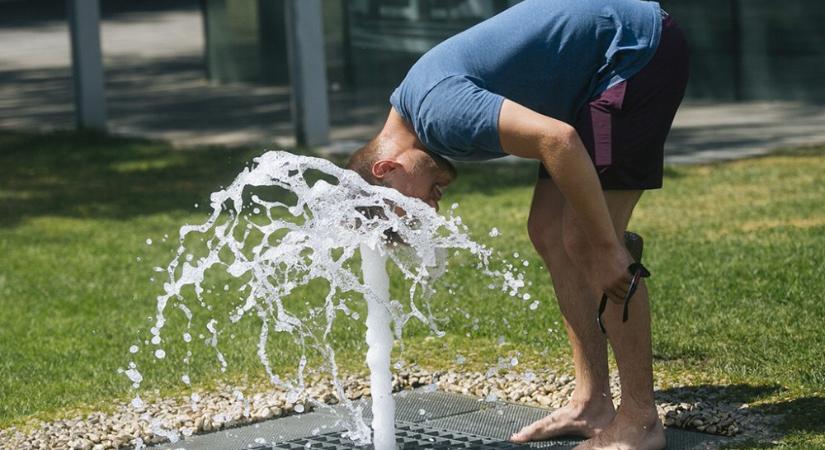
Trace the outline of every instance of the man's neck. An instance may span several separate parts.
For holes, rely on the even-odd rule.
[[[426,150],[418,138],[413,129],[411,124],[404,119],[394,108],[391,108],[389,115],[381,132],[384,138],[392,142],[392,147],[396,149],[405,149],[416,148]]]

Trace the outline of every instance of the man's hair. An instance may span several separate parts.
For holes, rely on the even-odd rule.
[[[372,167],[374,163],[380,159],[383,153],[382,143],[380,138],[377,136],[370,141],[351,156],[346,166],[346,169],[352,170],[359,174],[364,180],[371,184],[375,185],[380,184],[379,180],[375,178],[372,172]]]
[[[364,180],[373,185],[379,185],[382,183],[373,175],[372,168],[373,164],[383,158],[387,155],[387,140],[379,134],[365,145],[354,153],[347,164],[346,169],[352,170],[359,174]],[[443,157],[437,154],[425,150],[428,155],[430,155],[440,169],[449,173],[452,178],[457,178],[457,172],[453,164]]]

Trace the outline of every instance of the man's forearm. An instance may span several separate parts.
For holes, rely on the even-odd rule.
[[[513,155],[541,160],[555,183],[578,217],[584,230],[594,247],[602,249],[610,249],[620,245],[613,226],[599,180],[585,148],[575,129],[567,123],[537,113],[506,99],[502,105],[499,120],[499,130],[502,147],[505,151]]]
[[[611,248],[620,245],[609,213],[601,186],[595,170],[584,146],[575,130],[571,128],[562,138],[548,144],[556,148],[545,148],[541,150],[542,161],[553,180],[578,217],[581,226],[585,231],[592,245],[599,249]]]

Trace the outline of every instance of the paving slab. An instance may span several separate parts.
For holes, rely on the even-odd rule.
[[[575,438],[562,438],[526,445],[509,442],[507,438],[522,427],[549,414],[552,410],[497,401],[493,402],[453,393],[412,391],[396,394],[396,440],[399,449],[475,449],[479,450],[540,448],[558,450],[571,449],[582,440]],[[199,450],[274,450],[278,449],[291,450],[321,449],[325,450],[368,449],[372,447],[358,447],[341,435],[345,431],[339,423],[341,407],[295,415],[213,433],[189,437],[184,441],[157,447],[158,450],[178,449]],[[706,444],[721,442],[725,437],[667,428],[668,450],[684,450],[704,448]],[[368,400],[364,410],[369,411]],[[369,421],[369,414],[364,418]]]

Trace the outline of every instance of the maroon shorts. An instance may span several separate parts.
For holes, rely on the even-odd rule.
[[[688,79],[689,59],[687,45],[682,31],[673,19],[666,15],[663,20],[660,43],[654,56],[642,70],[627,80],[613,86],[602,93],[579,113],[574,126],[594,163],[604,190],[635,190],[654,189],[662,187],[664,144],[676,112],[682,100]],[[539,165],[539,178],[550,178],[544,167]]]

